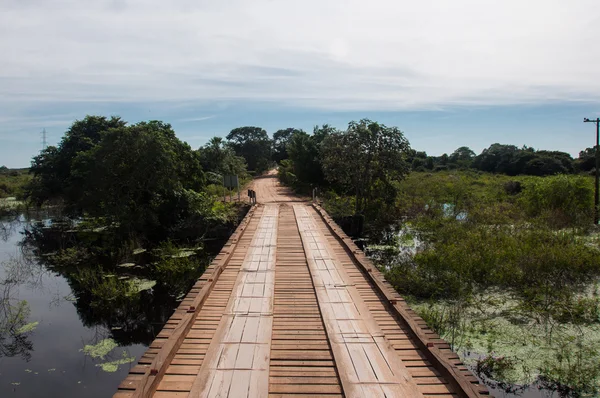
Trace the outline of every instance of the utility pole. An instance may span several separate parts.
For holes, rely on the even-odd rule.
[[[595,158],[595,191],[594,214],[594,223],[596,226],[599,222],[600,216],[599,212],[600,200],[600,194],[599,190],[600,186],[600,174],[599,176],[600,168],[600,118],[592,119],[584,118],[584,123],[596,123],[596,135]]]

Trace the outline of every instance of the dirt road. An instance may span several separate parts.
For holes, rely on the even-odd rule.
[[[253,189],[256,193],[258,203],[274,203],[297,202],[303,202],[308,200],[300,197],[293,193],[291,189],[280,184],[277,174],[277,170],[269,170],[268,174],[258,177],[249,185],[249,189]]]

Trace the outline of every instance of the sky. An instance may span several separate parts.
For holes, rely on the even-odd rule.
[[[294,127],[312,131],[314,125],[328,123],[343,129],[349,121],[369,118],[402,129],[414,148],[436,156],[466,144],[477,153],[494,142],[565,151],[574,155],[595,143],[595,125],[582,123],[584,117],[600,118],[600,11],[595,0],[358,0],[0,0],[0,165],[25,168],[42,147],[41,129],[46,129],[48,145],[56,145],[70,124],[88,114],[117,115],[130,122],[161,119],[173,126],[179,138],[196,148],[238,126],[253,125],[265,128],[270,134],[281,128]]]

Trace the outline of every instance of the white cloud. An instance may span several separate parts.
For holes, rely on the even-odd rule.
[[[91,1],[69,0],[0,0],[0,108],[22,112],[40,102],[102,101],[115,102],[237,100],[275,101],[285,105],[338,110],[373,109],[379,110],[426,109],[461,104],[507,104],[565,100],[600,100],[600,52],[595,43],[600,34],[600,13],[594,0],[452,0],[409,1],[405,0],[231,0],[211,1],[105,0]]]
[[[179,122],[194,122],[203,121],[215,118],[217,116],[215,115],[209,115],[211,116],[196,117],[188,118],[178,119]]]

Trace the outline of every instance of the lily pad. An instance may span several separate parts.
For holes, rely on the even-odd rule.
[[[119,365],[131,363],[135,361],[135,357],[131,357],[129,358],[125,358],[109,362],[101,363],[102,364],[97,364],[95,365],[101,367],[103,371],[112,373],[117,371]]]
[[[137,292],[141,292],[142,291],[151,289],[155,286],[157,282],[155,280],[151,280],[140,278],[134,278],[129,281],[133,290]]]
[[[85,345],[82,350],[85,354],[90,356],[93,358],[98,358],[103,359],[111,351],[118,346],[116,342],[113,339],[109,338],[101,341],[95,345]]]
[[[171,258],[183,258],[192,256],[196,254],[196,252],[191,250],[182,250],[177,253],[172,255],[171,254]]]
[[[126,351],[123,351],[122,358],[114,361],[105,362],[105,363],[96,364],[97,367],[101,367],[103,371],[112,373],[117,371],[120,364],[121,365],[131,363],[135,361],[135,357],[128,357]]]

